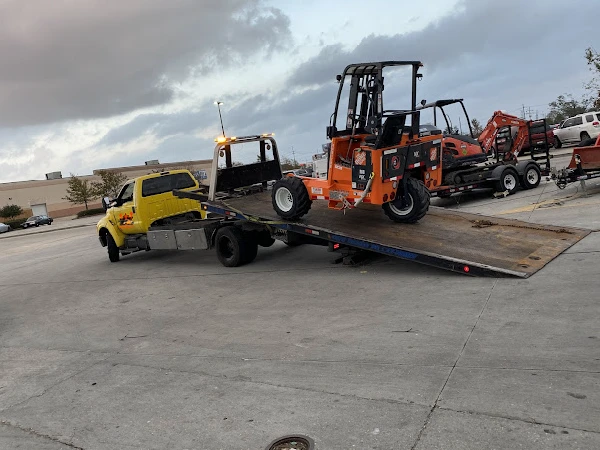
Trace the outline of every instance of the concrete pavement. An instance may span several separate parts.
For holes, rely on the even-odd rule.
[[[298,432],[315,438],[318,449],[600,449],[600,366],[598,310],[600,234],[595,231],[529,279],[477,279],[379,256],[361,268],[331,265],[332,255],[317,247],[290,248],[280,244],[261,250],[254,264],[234,269],[222,268],[213,252],[140,252],[109,263],[90,226],[0,241],[0,448],[83,449],[260,449],[277,436]],[[598,230],[600,196],[577,197],[576,185],[559,192],[549,185],[537,191],[523,191],[502,200],[478,193],[443,200],[450,207],[562,225],[575,225]]]

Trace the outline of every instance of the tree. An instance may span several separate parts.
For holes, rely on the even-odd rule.
[[[588,100],[590,105],[592,105],[594,109],[600,109],[600,53],[596,52],[593,48],[590,47],[585,50],[585,55],[589,69],[593,73],[593,77],[589,82],[585,84],[585,88],[589,91],[589,95]]]
[[[127,179],[126,175],[121,173],[107,170],[100,170],[96,173],[101,177],[101,181],[95,181],[91,183],[91,188],[96,197],[105,197],[116,198]]]
[[[589,102],[584,99],[580,101],[575,99],[571,94],[564,94],[559,96],[555,101],[549,103],[550,111],[547,117],[547,121],[550,123],[558,123],[568,118],[587,111]]]
[[[14,218],[22,214],[23,213],[23,209],[19,206],[14,204],[10,204],[0,208],[0,217],[3,217],[9,219],[9,220]]]
[[[72,174],[68,182],[67,194],[63,199],[75,204],[85,204],[86,211],[88,209],[88,202],[99,197],[98,195],[94,190],[90,182]]]
[[[482,133],[483,129],[483,128],[480,122],[475,118],[473,118],[471,122],[471,125],[473,133],[476,138]]]
[[[299,163],[294,159],[289,158],[287,157],[283,157],[280,162],[282,170],[290,170],[297,169],[301,167]]]

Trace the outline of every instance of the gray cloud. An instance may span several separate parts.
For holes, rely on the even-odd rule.
[[[260,50],[271,52],[282,49],[290,41],[289,20],[280,10],[264,6],[261,0],[129,0],[125,2],[93,0],[80,1],[6,0],[0,3],[0,59],[2,63],[0,74],[0,126],[11,127],[76,119],[106,117],[170,101],[173,94],[170,85],[191,73],[202,74],[209,70],[219,70],[243,61]]]

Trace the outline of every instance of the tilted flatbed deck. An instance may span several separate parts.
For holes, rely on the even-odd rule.
[[[529,277],[570,247],[589,234],[589,230],[533,224],[521,221],[471,214],[453,210],[431,207],[427,215],[416,224],[398,224],[391,221],[385,216],[380,208],[367,205],[363,208],[348,210],[345,215],[340,211],[328,209],[325,202],[313,202],[310,212],[301,220],[293,222],[284,221],[277,216],[272,207],[270,190],[249,195],[210,202],[201,192],[180,192],[176,194],[199,200],[206,211],[215,214],[267,225],[277,230],[305,235],[346,246],[378,253],[472,275],[508,275],[525,278]]]

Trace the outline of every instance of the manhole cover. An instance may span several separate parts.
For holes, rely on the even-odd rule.
[[[314,441],[310,438],[306,436],[296,435],[291,435],[278,438],[266,447],[266,450],[315,450]]]

